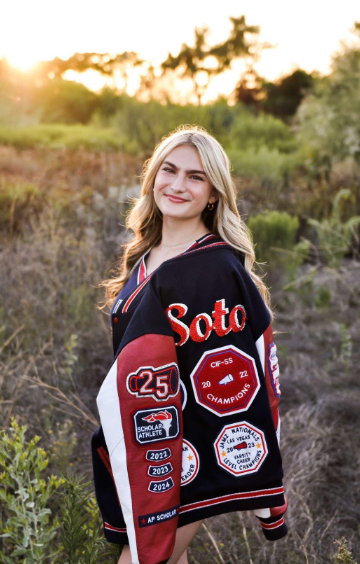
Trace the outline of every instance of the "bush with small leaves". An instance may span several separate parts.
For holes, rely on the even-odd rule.
[[[335,540],[335,544],[338,544],[338,551],[336,555],[334,556],[334,560],[336,564],[357,564],[354,559],[352,553],[348,550],[347,545],[347,541],[345,537],[343,537],[339,540]]]
[[[19,425],[13,418],[9,432],[2,431],[0,438],[0,499],[2,506],[0,528],[1,534],[0,557],[2,564],[39,564],[46,563],[53,564],[57,551],[54,541],[59,522],[53,515],[49,507],[49,501],[64,481],[54,475],[44,478],[44,472],[48,464],[47,453],[37,445],[41,437],[36,436],[27,443],[25,436],[27,427]]]

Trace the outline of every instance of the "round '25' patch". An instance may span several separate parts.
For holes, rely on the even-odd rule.
[[[248,409],[255,397],[260,387],[255,359],[233,345],[229,345],[207,351],[203,354],[190,376],[196,401],[205,408],[221,417],[229,414],[241,412]]]

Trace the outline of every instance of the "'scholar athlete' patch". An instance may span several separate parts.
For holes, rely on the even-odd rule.
[[[151,514],[142,515],[138,517],[139,527],[146,527],[151,525],[155,525],[174,518],[178,515],[179,506],[175,506],[175,507],[158,512],[150,513]]]
[[[178,411],[175,406],[169,406],[163,409],[157,408],[137,411],[133,416],[135,437],[136,441],[140,444],[144,444],[153,442],[157,442],[168,439],[172,439],[178,436],[179,432],[179,422]]]

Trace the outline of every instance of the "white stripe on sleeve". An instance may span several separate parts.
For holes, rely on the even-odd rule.
[[[117,388],[117,358],[112,366],[101,387],[97,399],[97,405],[110,458],[112,470],[126,526],[133,564],[139,564],[132,507],[132,501],[127,464],[123,429],[120,411],[120,406]]]

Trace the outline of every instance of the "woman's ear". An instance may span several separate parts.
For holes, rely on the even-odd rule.
[[[214,203],[219,200],[219,196],[218,192],[214,187],[209,198],[209,203]]]

